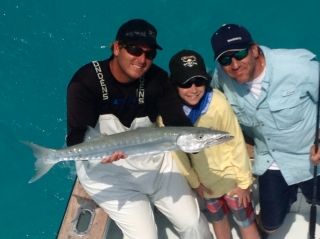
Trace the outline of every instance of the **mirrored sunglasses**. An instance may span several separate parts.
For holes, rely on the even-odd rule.
[[[249,50],[250,47],[246,47],[248,48],[238,51],[235,52],[231,55],[221,56],[218,60],[219,64],[223,66],[227,66],[231,64],[232,60],[232,58],[234,58],[239,61],[247,57]]]
[[[156,49],[148,50],[146,51],[139,47],[135,45],[131,44],[122,44],[123,48],[125,48],[128,53],[134,56],[140,57],[144,52],[146,58],[150,60],[153,60],[156,56],[157,52]]]
[[[183,88],[189,88],[193,86],[191,85],[195,84],[196,87],[200,87],[206,85],[207,80],[203,78],[199,77],[192,79],[183,84],[178,84],[177,83],[178,87]]]

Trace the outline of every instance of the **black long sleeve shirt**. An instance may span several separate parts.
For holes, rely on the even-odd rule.
[[[100,115],[105,114],[112,114],[116,116],[124,126],[130,127],[133,120],[138,117],[148,116],[151,122],[155,122],[158,115],[162,116],[163,121],[166,126],[192,126],[192,124],[183,111],[180,99],[170,83],[166,72],[154,64],[152,64],[149,70],[145,73],[143,83],[140,82],[142,78],[130,83],[119,83],[113,76],[110,70],[109,63],[112,57],[103,61],[99,61],[107,91],[107,100],[105,100],[106,92],[103,93],[102,86],[96,72],[94,65],[90,63],[80,68],[75,74],[68,85],[67,96],[67,127],[68,131],[67,140],[67,145],[69,146],[83,142],[84,136],[88,126],[95,127]],[[145,104],[138,104],[142,100]],[[143,95],[143,99],[139,98]]]

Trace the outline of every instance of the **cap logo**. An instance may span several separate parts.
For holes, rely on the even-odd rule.
[[[191,66],[197,65],[196,57],[192,55],[193,56],[185,56],[181,57],[181,59],[183,63],[183,64],[185,67],[189,66],[187,67],[193,67]]]
[[[234,37],[236,38],[228,39],[227,42],[230,42],[238,40],[242,40],[242,37]]]
[[[155,32],[154,32],[150,30],[149,29],[148,33],[145,31],[142,32],[138,31],[131,31],[126,33],[125,35],[128,36],[132,37],[135,36],[146,37],[147,35],[151,36],[149,37],[155,38],[156,36]]]

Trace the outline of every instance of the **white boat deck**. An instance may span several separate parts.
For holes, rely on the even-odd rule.
[[[270,235],[268,239],[308,239],[309,237],[308,231],[309,227],[309,219],[310,209],[311,205],[307,204],[302,194],[299,192],[297,201],[292,205],[290,213],[287,216],[283,226],[274,233]],[[178,235],[175,231],[170,222],[160,212],[156,210],[155,216],[158,229],[159,239],[179,239]],[[122,239],[122,234],[120,230],[112,220],[111,222],[106,239]],[[231,217],[229,217],[231,223],[233,239],[237,239],[241,238],[240,233],[237,227],[233,221]],[[317,206],[317,223],[316,228],[315,239],[320,239],[320,207]],[[259,204],[257,198],[257,187],[254,183],[253,195],[253,199],[256,206],[256,211],[259,212]],[[206,214],[205,206],[201,205],[202,211]],[[211,223],[209,225],[211,230],[214,235]]]

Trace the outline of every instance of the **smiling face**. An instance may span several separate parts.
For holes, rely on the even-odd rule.
[[[153,61],[153,60],[146,58],[145,53],[143,53],[139,56],[136,56],[129,53],[124,47],[120,45],[117,40],[114,44],[113,52],[114,56],[110,63],[111,72],[118,81],[122,83],[128,83],[133,81],[141,77],[150,67]],[[145,51],[155,50],[152,47],[146,44],[134,43],[134,45],[141,48]]]
[[[222,69],[226,72],[227,75],[241,84],[252,81],[259,76],[262,72],[264,68],[264,59],[263,55],[259,53],[259,49],[257,44],[254,44],[249,48],[247,57],[241,60],[237,60],[234,58],[231,59],[231,64],[226,66],[221,65]],[[234,51],[230,51],[222,55],[223,56],[229,56],[234,54]]]
[[[178,86],[177,87],[178,93],[180,97],[184,102],[187,105],[192,107],[193,106],[197,105],[200,100],[203,96],[205,92],[205,86],[196,86],[195,84],[191,84],[193,85],[189,88],[182,88]]]

